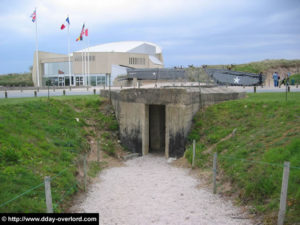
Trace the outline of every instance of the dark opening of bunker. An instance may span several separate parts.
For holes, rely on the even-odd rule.
[[[149,105],[149,152],[152,153],[160,153],[164,154],[165,152],[165,132],[166,128],[165,123],[166,123],[165,114],[165,105]]]

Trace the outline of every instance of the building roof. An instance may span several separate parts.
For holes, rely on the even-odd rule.
[[[119,42],[114,42],[93,46],[75,52],[89,51],[90,52],[126,52],[133,53],[150,54],[150,55],[163,53],[160,47],[154,43],[142,41],[123,41]]]

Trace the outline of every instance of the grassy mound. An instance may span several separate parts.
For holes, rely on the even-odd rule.
[[[190,141],[194,139],[197,141],[196,161],[197,167],[207,168],[211,168],[212,164],[212,154],[218,151],[219,172],[221,173],[219,184],[229,182],[233,186],[227,194],[238,193],[238,200],[243,204],[249,204],[254,206],[253,212],[264,216],[265,221],[273,225],[276,220],[278,211],[282,176],[283,165],[284,161],[289,161],[291,164],[288,192],[288,209],[286,220],[289,225],[300,221],[300,115],[300,93],[289,93],[287,102],[285,102],[285,93],[266,93],[262,94],[249,94],[246,99],[234,101],[230,101],[208,107],[204,112],[200,112],[195,116],[193,127],[189,136]],[[192,149],[189,145],[185,155],[190,162],[192,158]],[[236,135],[224,140],[224,138],[229,136],[236,127]],[[220,186],[218,191],[222,191],[222,186]]]
[[[268,69],[275,68],[286,68],[295,67],[300,65],[300,60],[287,60],[281,59],[279,60],[266,60],[244,64],[234,65],[232,69],[238,71],[248,72],[253,73],[258,73],[267,71]]]
[[[32,76],[31,73],[26,73],[22,74],[15,74],[1,75],[0,78],[0,86],[33,86]]]
[[[45,176],[51,176],[53,179],[51,183],[53,202],[57,212],[61,210],[59,204],[66,196],[75,192],[81,188],[76,179],[78,175],[78,164],[74,161],[90,150],[88,137],[97,135],[95,132],[86,128],[92,126],[96,128],[96,132],[107,132],[106,141],[112,143],[114,138],[112,132],[117,131],[118,127],[117,122],[112,114],[108,113],[111,109],[107,101],[96,96],[89,96],[75,97],[67,96],[62,97],[51,98],[49,101],[45,98],[27,99],[4,99],[0,101],[0,198],[1,200],[0,205],[9,200],[33,187],[37,187],[34,190],[0,208],[0,212],[45,212],[45,198],[43,181]],[[95,174],[95,166],[92,165],[92,170],[89,174]],[[114,148],[113,143],[110,150],[113,154]]]

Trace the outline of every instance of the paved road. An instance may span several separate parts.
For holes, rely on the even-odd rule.
[[[8,91],[7,92],[8,98],[21,98],[34,97],[34,90],[23,90],[22,92],[19,90],[10,90]],[[94,94],[93,89],[95,88],[89,88],[88,90],[85,88],[73,88],[71,91],[68,89],[65,90],[67,96],[84,95],[92,95]],[[284,86],[280,88],[268,87],[257,87],[257,93],[278,92],[285,92],[286,88]],[[229,88],[236,91],[241,92],[253,93],[254,89],[253,87],[244,87],[246,88],[235,86],[231,86],[227,88]],[[49,92],[50,96],[62,96],[63,94],[63,90],[61,89],[56,89],[54,92],[51,88]],[[37,96],[40,97],[44,97],[48,96],[48,90],[41,90],[37,92]],[[166,86],[171,87],[174,85],[171,83],[163,83],[158,85],[158,87],[162,87]],[[290,88],[291,93],[292,92],[300,92],[300,88],[297,88],[294,86]],[[197,86],[197,83],[186,83],[182,85],[185,86]],[[141,87],[143,88],[153,88],[155,84],[150,84],[152,85],[145,85]],[[96,89],[96,94],[100,94],[100,90],[103,90],[103,87],[100,88],[98,87],[94,89]],[[0,91],[0,99],[5,97],[5,93],[4,91]],[[119,87],[112,87],[112,90],[119,89],[121,88]],[[182,87],[180,83],[179,87]]]
[[[284,87],[278,88],[270,87],[266,87],[260,88],[262,87],[257,87],[257,93],[263,93],[280,92],[286,92],[286,87],[282,86]],[[235,86],[233,87],[228,87],[231,88],[231,89],[239,92],[243,92],[252,93],[254,92],[254,88],[252,87],[244,87],[246,88],[240,87]],[[294,86],[290,87],[290,91],[293,92],[300,92],[300,87],[296,88],[297,87]]]

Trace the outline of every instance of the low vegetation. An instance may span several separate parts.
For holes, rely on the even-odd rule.
[[[22,74],[14,74],[0,75],[0,86],[4,86],[8,87],[15,86],[33,86],[32,75],[31,73],[26,73]]]
[[[276,224],[280,196],[283,166],[284,161],[289,161],[291,164],[288,192],[288,209],[286,217],[287,224],[294,224],[300,221],[300,115],[300,93],[289,93],[287,102],[284,93],[266,93],[262,94],[249,94],[246,99],[225,102],[208,107],[204,112],[199,111],[195,117],[192,129],[189,135],[190,143],[194,138],[197,144],[196,157],[196,165],[201,168],[206,168],[211,170],[212,164],[212,156],[214,152],[218,152],[219,172],[219,186],[218,190],[224,194],[235,194],[237,200],[242,204],[253,205],[252,213],[263,216],[265,224]],[[191,163],[192,158],[192,146],[189,145],[185,155]],[[236,135],[227,139],[223,139],[232,133],[236,128]],[[222,186],[229,183],[231,187],[229,190]]]
[[[207,65],[207,68],[224,69],[231,69],[231,70],[258,74],[261,72],[266,75],[266,74],[270,69],[274,69],[278,70],[283,69],[288,69],[293,68],[293,70],[300,71],[300,60],[289,60],[281,59],[279,60],[265,60],[256,62],[252,62],[243,64],[218,65]],[[191,65],[187,68],[186,75],[186,80],[197,82],[195,81],[199,81],[203,83],[211,83],[212,81],[205,72],[202,67],[195,67]],[[299,74],[292,75],[294,76],[290,78],[294,80],[295,84],[300,82]]]
[[[110,106],[107,101],[96,96],[85,96],[77,97],[65,96],[63,97],[57,97],[47,100],[47,98],[23,99],[1,99],[0,104],[0,197],[1,200],[0,205],[34,187],[38,187],[14,201],[12,201],[0,208],[0,212],[45,212],[44,176],[51,176],[53,180],[51,182],[53,203],[56,212],[60,212],[63,208],[62,202],[75,192],[83,188],[77,178],[81,175],[79,169],[83,154],[90,152],[90,147],[89,138],[94,137],[103,132],[107,133],[106,138],[101,140],[103,145],[116,141],[116,133],[118,126]],[[92,178],[102,168],[95,162],[91,162],[88,173]],[[110,152],[112,155],[115,150],[111,146]],[[100,166],[105,166],[104,162]]]
[[[298,74],[296,74],[290,76],[290,80],[291,84],[293,81],[293,79],[295,84],[300,84],[300,73],[296,73]]]
[[[300,70],[300,60],[287,60],[281,59],[279,60],[266,60],[244,64],[233,65],[232,68],[233,70],[247,72],[254,73],[258,73],[267,71],[268,69],[275,68],[282,68],[299,67]]]

